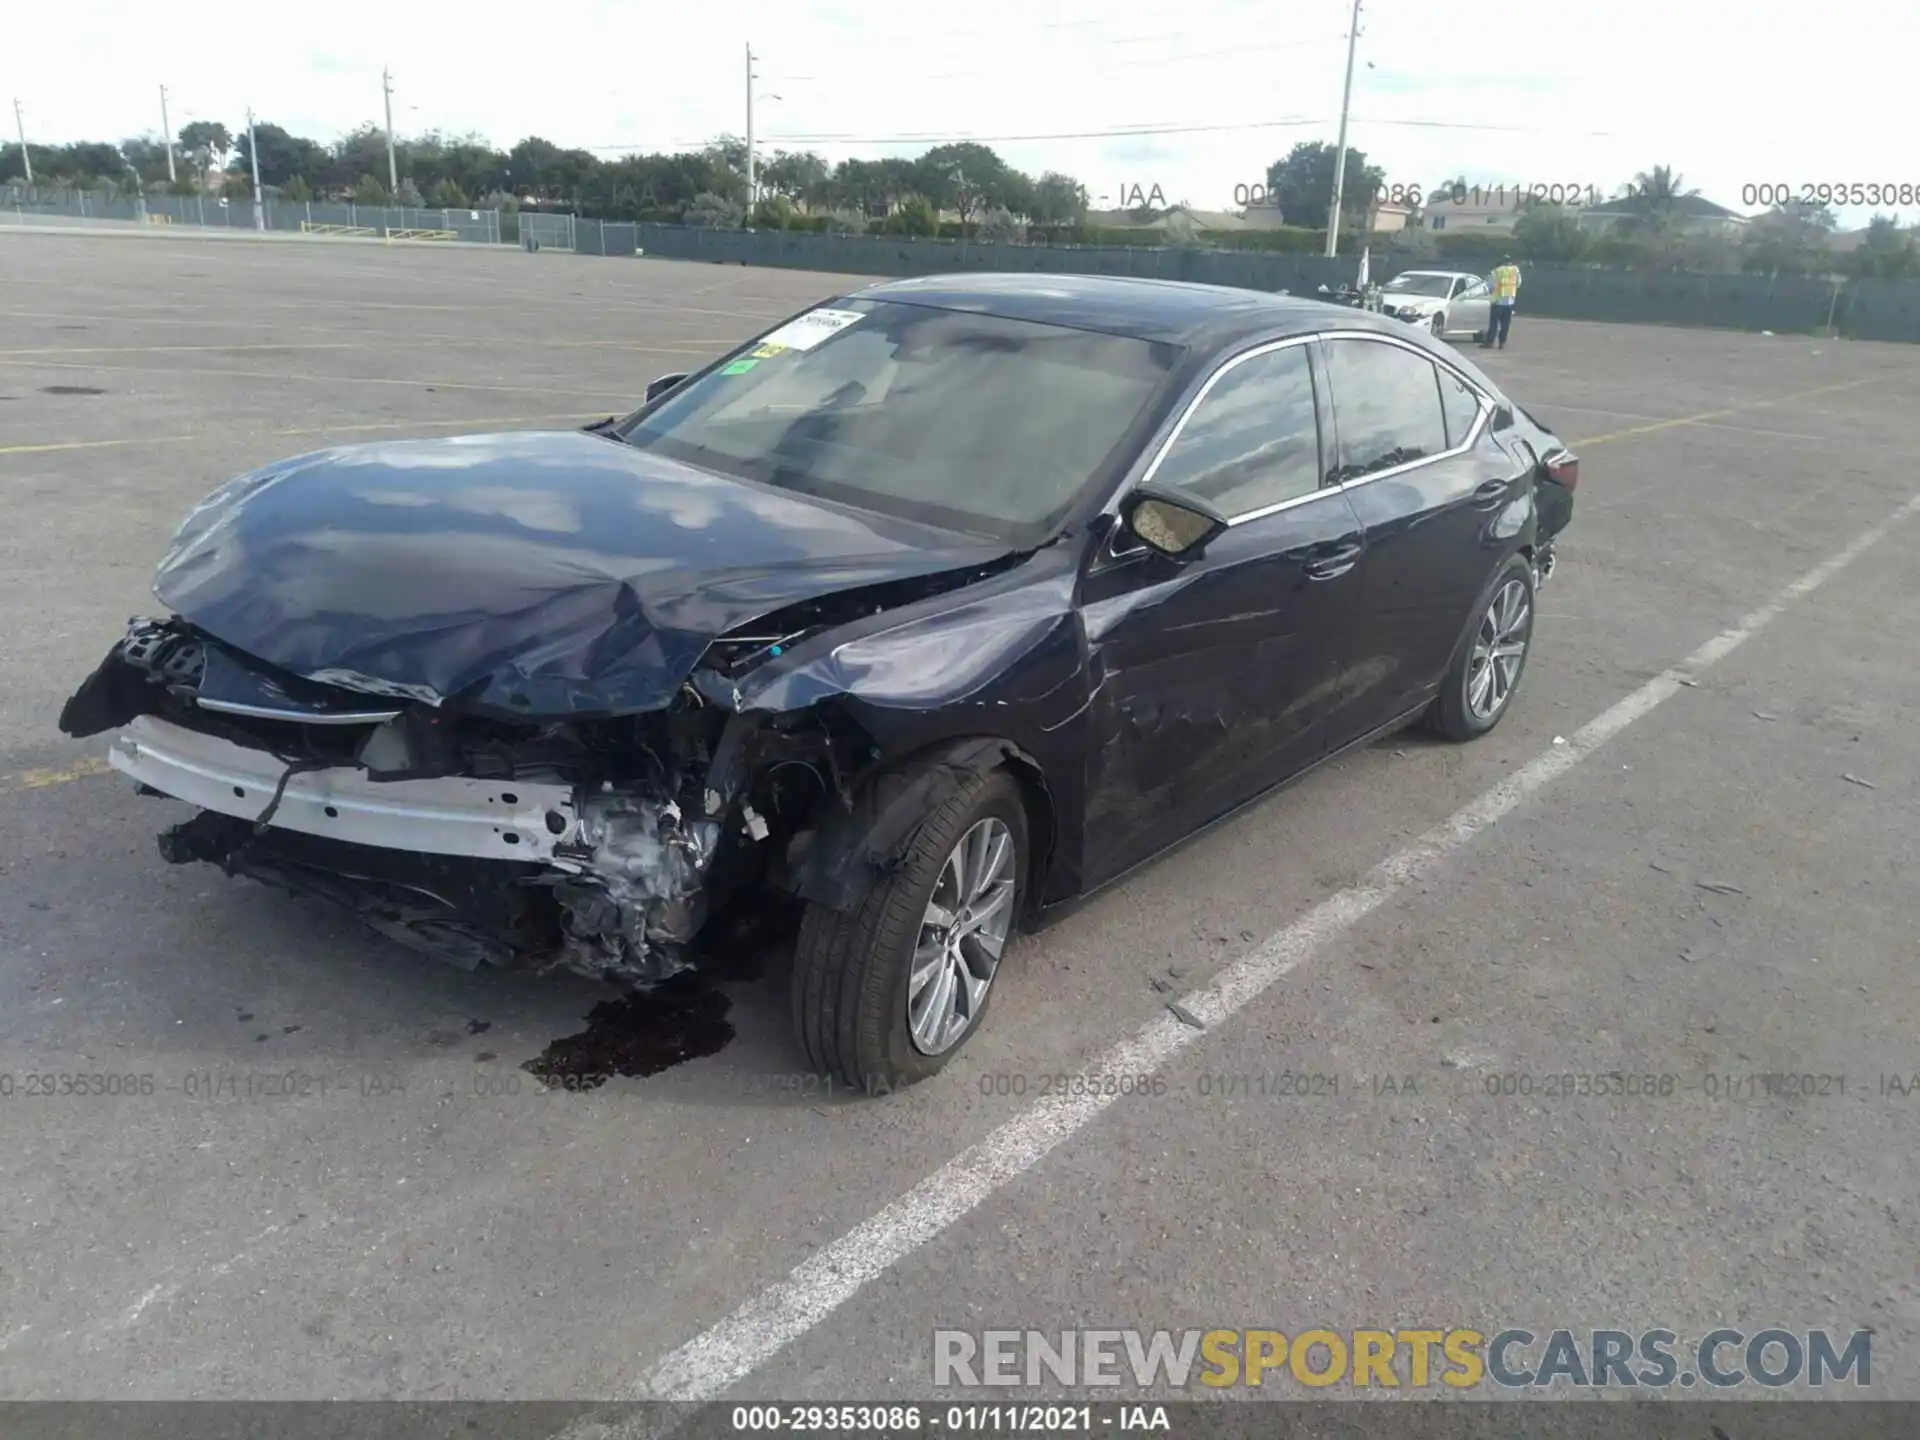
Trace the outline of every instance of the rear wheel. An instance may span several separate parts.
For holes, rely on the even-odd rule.
[[[1018,785],[1006,771],[969,774],[923,821],[897,865],[875,875],[848,913],[813,903],[801,923],[790,996],[794,1028],[811,1064],[850,1085],[871,1093],[909,1085],[940,1071],[978,1030],[1019,910],[1028,853],[1025,816]]]
[[[1494,728],[1507,711],[1524,672],[1533,636],[1535,597],[1533,568],[1526,556],[1515,556],[1503,569],[1447,673],[1439,693],[1423,720],[1429,730],[1456,743],[1474,739]]]

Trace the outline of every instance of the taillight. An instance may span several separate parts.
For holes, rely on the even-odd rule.
[[[1571,490],[1575,488],[1578,480],[1579,466],[1578,458],[1571,453],[1561,452],[1547,460],[1544,467],[1547,478],[1566,489]]]

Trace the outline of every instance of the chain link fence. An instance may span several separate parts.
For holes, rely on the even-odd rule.
[[[559,212],[437,209],[267,198],[262,205],[264,228],[283,232],[519,246],[601,257],[645,256],[712,263],[789,268],[859,276],[905,276],[971,270],[1137,276],[1311,295],[1353,280],[1354,258],[1183,246],[1143,247],[1044,245],[801,231],[744,230],[596,220]],[[1536,317],[1695,326],[1920,343],[1920,281],[1842,280],[1833,277],[1636,271],[1579,266],[1523,266],[1522,313]],[[173,225],[247,230],[255,226],[254,201],[205,195],[128,195],[99,191],[38,189],[0,187],[0,224]],[[1410,266],[1376,257],[1377,278]],[[1421,262],[1419,268],[1451,268],[1447,262]]]
[[[21,224],[71,222],[99,225],[155,225],[364,235],[378,237],[452,240],[497,244],[503,241],[501,212],[494,210],[359,205],[351,202],[304,202],[269,196],[262,203],[262,224],[256,227],[254,200],[203,194],[120,194],[116,192],[12,186],[0,190],[0,219]]]

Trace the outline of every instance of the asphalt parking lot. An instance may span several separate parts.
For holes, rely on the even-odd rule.
[[[630,407],[649,377],[689,364],[852,282],[819,274],[557,255],[22,233],[0,245],[0,1078],[0,1398],[596,1398],[655,1392],[831,1399],[926,1395],[935,1327],[1642,1328],[1872,1328],[1875,1397],[1920,1398],[1920,1091],[1900,1093],[1920,1068],[1920,762],[1915,414],[1920,350],[1814,339],[1519,320],[1489,370],[1582,453],[1582,489],[1517,706],[1492,737],[1462,749],[1397,738],[1321,771],[1015,950],[987,1031],[934,1083],[876,1100],[826,1094],[802,1074],[776,972],[725,987],[732,1038],[709,1054],[583,1092],[544,1089],[522,1066],[579,1031],[607,993],[583,981],[466,974],[394,948],[327,910],[157,857],[152,837],[177,807],[140,798],[54,725],[60,704],[149,598],[148,577],[175,523],[217,481],[287,453],[382,437],[576,424]],[[1141,1096],[1057,1105],[1052,1077],[1134,1064],[1165,1077]],[[1547,1096],[1550,1075],[1672,1075],[1668,1093]],[[151,1076],[151,1095],[29,1094],[31,1075]]]

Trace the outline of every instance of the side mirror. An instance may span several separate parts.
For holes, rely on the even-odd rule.
[[[644,402],[649,403],[677,386],[688,378],[686,372],[663,375],[655,378],[647,385],[644,395]]]
[[[1216,536],[1228,527],[1228,519],[1217,510],[1194,497],[1169,493],[1150,486],[1134,490],[1123,504],[1121,515],[1124,526],[1131,535],[1157,553],[1175,560],[1195,559]]]

